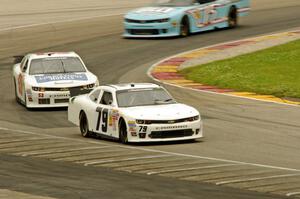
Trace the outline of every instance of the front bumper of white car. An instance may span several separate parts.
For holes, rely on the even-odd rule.
[[[155,142],[170,141],[191,140],[198,139],[203,137],[203,125],[202,120],[198,119],[200,120],[189,122],[185,122],[170,124],[151,124],[147,125],[143,124],[133,124],[133,122],[128,124],[128,142]]]
[[[92,87],[93,86],[88,87],[84,86],[77,87],[63,88],[43,88],[42,90],[37,87],[33,87],[36,89],[28,89],[26,93],[27,98],[26,99],[26,104],[28,108],[48,108],[63,107],[67,107],[69,102],[70,94],[70,89],[73,88],[78,88],[82,90],[86,90],[89,91],[94,87],[95,87],[95,84],[91,84],[89,84],[94,86]]]
[[[68,91],[48,91],[42,92],[30,91],[32,92],[27,92],[27,107],[30,108],[40,108],[63,107],[67,107],[68,105],[69,100],[70,96],[70,92]]]

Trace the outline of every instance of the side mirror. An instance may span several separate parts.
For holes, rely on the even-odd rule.
[[[113,100],[109,100],[108,103],[108,105],[112,105],[113,104]]]
[[[16,64],[21,63],[21,62],[24,57],[24,55],[15,55],[17,56],[13,56],[14,60],[14,64]]]

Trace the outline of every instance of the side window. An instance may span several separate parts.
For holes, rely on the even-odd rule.
[[[26,72],[26,71],[28,67],[28,58],[22,67],[22,71],[23,73]]]
[[[101,99],[100,104],[107,105],[111,105],[113,101],[112,93],[105,91],[104,92]]]
[[[89,98],[92,99],[90,100],[96,103],[99,97],[101,90],[99,89],[94,91],[90,94]]]

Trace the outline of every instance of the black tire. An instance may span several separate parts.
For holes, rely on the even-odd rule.
[[[181,21],[180,26],[180,35],[181,37],[185,37],[189,36],[190,32],[189,20],[187,16],[184,16]]]
[[[123,119],[120,123],[119,128],[119,139],[121,143],[126,144],[128,143],[128,139],[127,128],[125,123]]]
[[[230,29],[235,28],[238,26],[238,18],[237,9],[235,7],[231,7],[229,11],[228,18],[228,26]]]
[[[88,120],[85,113],[83,112],[82,112],[79,117],[79,123],[81,124],[79,124],[81,135],[84,137],[90,137],[91,133],[90,133],[88,124]]]
[[[13,78],[14,84],[15,93],[14,91],[15,95],[15,100],[19,103],[20,103],[20,99],[17,94],[16,80],[14,79]]]

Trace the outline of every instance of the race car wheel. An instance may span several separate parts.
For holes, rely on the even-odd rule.
[[[119,128],[119,138],[121,142],[125,144],[128,143],[128,138],[126,125],[123,119],[120,123]]]
[[[238,19],[237,10],[235,7],[231,7],[228,15],[228,26],[229,28],[233,28],[237,27],[238,23]]]
[[[14,82],[15,96],[15,100],[19,103],[20,103],[20,99],[17,94],[16,80],[15,79],[13,80]]]
[[[90,133],[88,125],[88,121],[85,113],[83,111],[80,115],[79,120],[80,118],[80,125],[79,123],[81,134],[84,137],[89,137],[90,135]]]
[[[187,37],[189,35],[190,31],[189,25],[189,21],[187,16],[184,16],[181,21],[180,28],[180,36],[183,37]]]

